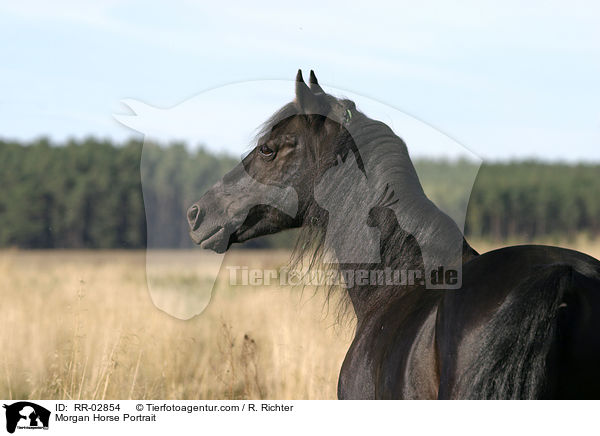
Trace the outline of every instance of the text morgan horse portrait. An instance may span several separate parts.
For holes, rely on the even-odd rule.
[[[579,252],[550,246],[515,246],[479,254],[469,245],[458,226],[426,197],[403,141],[385,124],[361,113],[350,100],[338,99],[322,91],[312,70],[308,86],[298,71],[295,98],[266,121],[255,147],[235,169],[205,193],[187,212],[192,240],[204,248],[224,253],[232,244],[291,228],[302,228],[297,251],[309,251],[312,261],[332,256],[338,259],[337,267],[346,270],[423,270],[425,280],[407,284],[354,283],[345,290],[357,318],[356,333],[339,374],[338,395],[339,399],[579,399],[600,397],[600,379],[596,376],[600,361],[600,261]],[[440,289],[431,288],[428,274],[439,266],[459,272],[458,280]],[[296,214],[287,215],[290,188],[297,194]],[[252,184],[274,187],[266,205],[264,189],[252,193]],[[332,171],[343,178],[339,184],[330,179]],[[367,194],[362,196],[357,184],[368,185]],[[359,170],[343,172],[346,162]]]

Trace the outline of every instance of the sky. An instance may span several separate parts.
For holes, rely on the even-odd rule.
[[[211,97],[214,110],[229,114],[209,123],[198,120],[197,139],[212,150],[240,154],[248,147],[251,124],[293,98],[291,83],[298,68],[315,70],[325,88],[356,99],[359,109],[386,122],[397,116],[406,121],[394,123],[395,132],[406,139],[412,154],[455,156],[455,150],[444,150],[443,141],[435,141],[425,126],[484,160],[536,159],[600,162],[600,2],[513,2],[326,2],[199,2],[175,1],[159,3],[135,1],[78,2],[74,1],[0,2],[0,137],[27,140],[46,135],[56,141],[93,135],[121,141],[140,134],[115,119],[132,112],[124,100],[166,110]],[[423,132],[409,131],[411,122]]]

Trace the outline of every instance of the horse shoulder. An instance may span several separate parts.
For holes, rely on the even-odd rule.
[[[401,299],[375,315],[370,315],[363,323],[359,322],[354,340],[348,352],[340,373],[338,392],[339,398],[365,399],[433,399],[437,398],[438,378],[438,370],[435,347],[435,330],[438,296],[422,289],[414,294]]]

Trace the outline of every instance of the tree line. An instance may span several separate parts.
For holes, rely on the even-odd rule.
[[[216,155],[201,148],[191,151],[182,144],[163,146],[132,140],[119,144],[93,138],[67,141],[63,144],[54,144],[44,138],[26,143],[0,139],[0,247],[47,248],[145,248],[147,226],[144,205],[153,213],[153,224],[162,230],[154,243],[161,247],[190,247],[185,216],[186,208],[236,163],[236,159],[223,155]],[[524,241],[546,237],[570,238],[582,233],[597,236],[600,230],[600,164],[584,164],[546,163],[526,161],[484,164],[479,171],[470,198],[464,196],[464,188],[470,188],[470,174],[476,174],[477,168],[472,162],[419,160],[414,163],[430,198],[453,216],[468,206],[465,229],[468,236],[500,240],[510,238]],[[254,241],[252,246],[265,247],[288,245],[291,238],[284,235]],[[143,162],[143,195],[139,162]]]

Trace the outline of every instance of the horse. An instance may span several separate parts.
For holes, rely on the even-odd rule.
[[[301,228],[296,251],[309,251],[312,266],[334,256],[340,259],[338,269],[357,273],[344,290],[356,317],[355,335],[339,372],[338,399],[580,399],[600,397],[600,378],[596,376],[600,360],[600,262],[584,253],[556,247],[532,245],[512,246],[481,254],[472,248],[455,222],[426,197],[405,144],[387,125],[360,112],[352,101],[325,93],[311,69],[308,85],[299,70],[295,80],[295,98],[275,113],[260,129],[255,145],[239,165],[218,182],[186,211],[192,240],[203,248],[222,253],[235,243],[293,228]],[[413,281],[364,280],[366,271],[421,271]],[[428,277],[440,265],[453,272],[445,286],[434,290]],[[368,193],[361,196],[354,186],[369,186]],[[267,203],[263,199],[270,186],[274,190]],[[376,253],[368,237],[376,234]],[[332,172],[343,176],[340,180],[330,177]],[[263,189],[252,191],[257,182]]]

